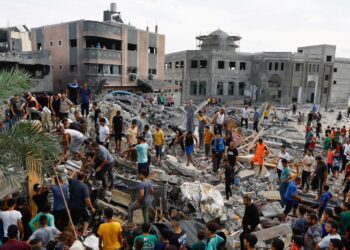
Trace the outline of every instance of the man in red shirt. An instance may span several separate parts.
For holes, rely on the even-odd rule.
[[[342,145],[345,141],[346,135],[347,133],[346,128],[347,127],[343,126],[340,131],[340,136],[339,141]]]
[[[18,236],[18,227],[15,225],[10,225],[8,228],[8,239],[5,244],[1,247],[0,246],[0,250],[30,250],[30,246],[25,243],[25,242],[17,240]]]

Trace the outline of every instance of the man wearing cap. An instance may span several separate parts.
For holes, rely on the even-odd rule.
[[[145,137],[139,136],[138,138],[137,136],[138,142],[138,144],[134,147],[128,149],[123,152],[125,153],[133,151],[136,151],[137,157],[138,169],[138,173],[139,173],[143,170],[144,170],[149,173],[148,162],[148,149],[149,147],[144,138]]]

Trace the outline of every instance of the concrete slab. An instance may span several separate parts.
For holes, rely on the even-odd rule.
[[[254,233],[257,237],[258,241],[264,241],[272,239],[276,237],[278,237],[290,234],[292,233],[292,231],[291,227],[287,224],[280,224],[280,225],[273,227],[254,232]]]
[[[238,174],[239,178],[242,180],[252,177],[256,176],[255,175],[255,171],[253,170],[243,169],[245,170],[241,170]]]
[[[261,195],[268,200],[280,201],[281,200],[280,193],[279,191],[264,191],[260,193],[262,194]]]
[[[273,203],[268,203],[261,207],[261,211],[265,218],[266,217],[270,217],[268,218],[276,217],[282,214],[283,213],[283,209],[280,204],[279,202],[271,202]]]

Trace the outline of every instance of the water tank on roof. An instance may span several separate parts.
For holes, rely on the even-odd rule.
[[[116,13],[117,11],[117,6],[115,2],[114,2],[110,4],[110,10],[112,13]]]

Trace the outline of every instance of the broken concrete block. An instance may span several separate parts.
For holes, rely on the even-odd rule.
[[[241,170],[238,174],[238,175],[241,180],[241,181],[248,178],[256,176],[255,175],[255,171],[253,170],[243,169],[245,170]]]
[[[268,200],[280,201],[281,200],[280,193],[279,191],[264,191],[260,193],[262,194],[261,195]]]
[[[132,200],[130,195],[121,191],[114,189],[113,188],[111,192],[112,194],[111,200],[116,203],[128,207],[132,201]]]
[[[255,234],[259,242],[260,241],[264,241],[272,239],[276,237],[279,237],[293,233],[291,227],[287,224],[280,224],[280,225],[273,227],[265,229],[258,231],[252,233]]]
[[[283,213],[283,208],[282,208],[280,203],[278,202],[271,202],[273,203],[268,203],[262,206],[261,208],[261,212],[264,216],[269,218],[276,217],[277,217]]]

